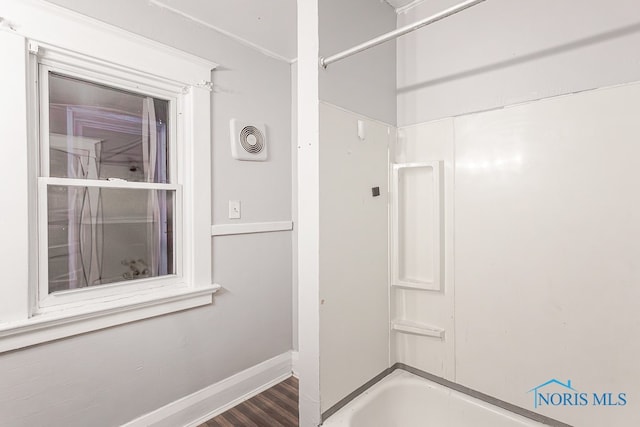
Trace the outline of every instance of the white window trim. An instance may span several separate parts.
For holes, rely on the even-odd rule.
[[[7,228],[0,255],[0,265],[5,271],[0,302],[0,352],[6,351],[211,303],[214,294],[220,287],[211,283],[210,206],[211,202],[210,141],[210,73],[216,64],[146,39],[48,3],[34,0],[10,0],[3,7],[3,18],[12,23],[11,28],[0,30],[0,40],[7,53],[0,68],[0,127],[7,130],[6,135],[14,143],[2,145],[8,148],[0,162],[0,181],[13,184],[3,186],[3,206],[0,210],[0,222]],[[39,309],[37,305],[37,238],[34,234],[37,186],[37,133],[33,102],[27,102],[35,93],[35,69],[28,56],[35,54],[53,60],[57,65],[66,63],[72,66],[89,62],[97,77],[107,70],[110,85],[133,74],[153,88],[175,92],[176,86],[181,88],[183,131],[184,144],[180,144],[178,156],[187,160],[179,170],[184,214],[182,221],[182,256],[183,263],[182,280],[165,286],[142,286],[128,293],[97,292],[100,296],[92,300],[64,305],[64,309]]]

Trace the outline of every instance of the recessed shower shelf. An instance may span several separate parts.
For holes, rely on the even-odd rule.
[[[443,192],[442,161],[433,161],[418,163],[393,163],[392,173],[391,210],[391,285],[400,288],[437,291],[442,290],[442,257],[444,253],[442,233],[444,229],[443,221],[442,202]]]
[[[391,322],[391,329],[398,332],[424,336],[437,338],[442,339],[444,338],[445,330],[437,327],[423,324],[415,322],[404,320],[395,320]]]

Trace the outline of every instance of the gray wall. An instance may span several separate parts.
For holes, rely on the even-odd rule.
[[[391,124],[396,124],[396,48],[394,42],[389,42],[332,64],[326,69],[320,69],[319,82],[320,99],[354,112]],[[396,25],[396,15],[393,9],[384,2],[367,0],[319,0],[319,21],[320,55],[326,57],[394,29]]]
[[[492,0],[398,39],[398,125],[403,126],[562,94],[638,80],[640,76],[640,60],[636,52],[640,41],[640,18],[637,0],[586,1],[574,0],[538,0],[534,1]],[[398,25],[408,24],[455,4],[459,0],[430,0],[398,16]]]
[[[217,295],[213,305],[124,325],[0,355],[0,426],[40,425],[61,426],[111,426],[121,424],[290,349],[292,342],[292,303],[291,232],[215,237],[213,241],[213,278],[226,289]],[[107,2],[89,2],[78,0],[55,0],[56,3],[221,64],[213,74],[213,214],[214,223],[226,223],[227,199],[242,199],[243,222],[291,219],[291,80],[289,64],[267,57],[209,29],[149,4],[146,0],[114,0]],[[230,157],[228,120],[232,117],[267,123],[270,159],[263,164],[237,162]],[[249,268],[244,263],[248,258],[253,262]]]

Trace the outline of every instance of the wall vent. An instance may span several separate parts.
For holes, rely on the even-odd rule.
[[[230,124],[232,157],[238,160],[249,161],[267,161],[267,148],[266,129],[264,124],[252,124],[241,122],[233,118]]]

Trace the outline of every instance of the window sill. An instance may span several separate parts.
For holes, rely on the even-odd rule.
[[[93,304],[88,304],[78,308],[39,314],[27,320],[11,322],[0,324],[0,353],[75,335],[102,329],[135,321],[210,304],[213,300],[213,294],[219,290],[220,286],[215,284],[194,289],[185,286],[147,293],[117,300]]]

